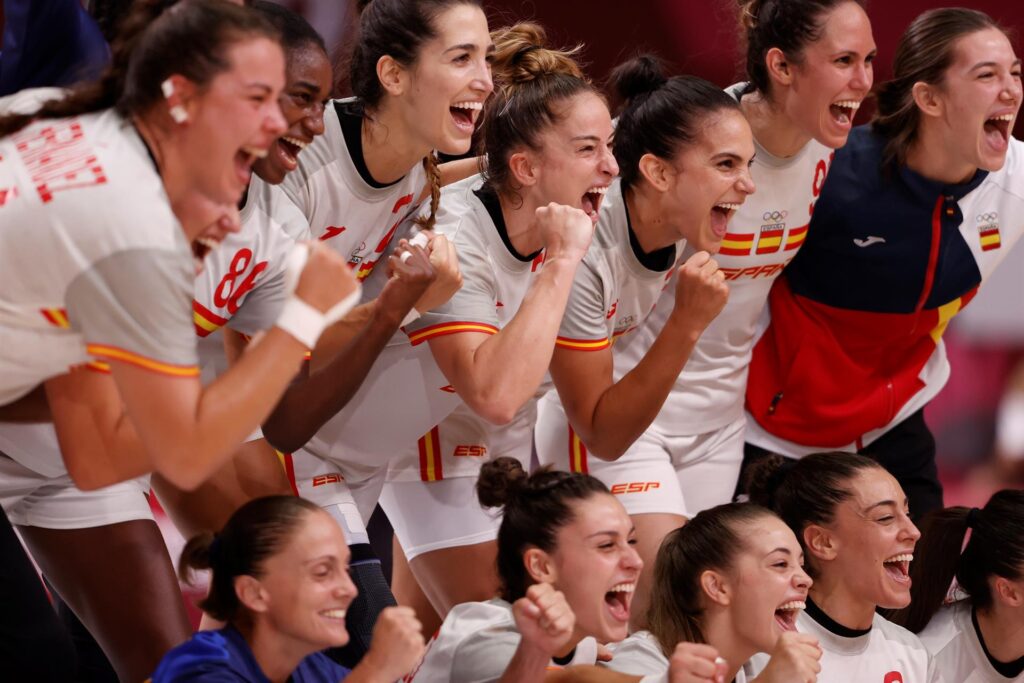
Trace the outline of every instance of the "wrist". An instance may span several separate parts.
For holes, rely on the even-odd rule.
[[[664,329],[669,330],[674,334],[680,337],[685,341],[695,344],[705,329],[707,325],[699,325],[684,313],[674,310],[669,317]]]

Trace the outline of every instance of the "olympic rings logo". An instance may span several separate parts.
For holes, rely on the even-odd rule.
[[[977,221],[980,223],[992,223],[998,220],[998,212],[989,212],[977,216]]]
[[[778,222],[785,219],[788,215],[788,211],[782,210],[784,211],[768,211],[763,214],[763,220],[767,221],[771,221]]]

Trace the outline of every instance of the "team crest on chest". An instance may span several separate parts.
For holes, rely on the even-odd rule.
[[[774,253],[780,250],[786,226],[787,210],[767,211],[761,216],[764,222],[760,227],[755,253],[759,255]]]
[[[1001,248],[1001,241],[998,218],[998,213],[993,211],[977,215],[976,219],[978,232],[982,251],[989,251]]]

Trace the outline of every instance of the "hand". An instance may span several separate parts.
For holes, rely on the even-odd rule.
[[[394,253],[390,256],[388,265],[390,276],[376,301],[380,311],[385,313],[394,321],[401,321],[436,280],[436,273],[424,248],[416,245],[410,245],[408,241],[403,239]]]
[[[307,259],[299,277],[295,292],[296,296],[321,313],[325,313],[338,303],[346,298],[358,289],[359,283],[343,258],[329,247],[314,242],[307,244],[309,251]]]
[[[380,613],[373,631],[370,647],[362,661],[374,676],[374,680],[387,681],[396,681],[408,674],[418,665],[425,652],[425,642],[422,633],[422,625],[416,618],[412,607],[387,607]]]
[[[727,665],[726,661],[718,656],[718,651],[710,645],[685,642],[679,642],[669,660],[669,683],[726,683]]]
[[[797,632],[786,632],[781,635],[771,656],[769,663],[756,679],[756,683],[814,683],[821,669],[820,662],[822,651],[815,637]]]
[[[513,614],[517,628],[521,635],[523,642],[546,654],[548,658],[553,657],[568,644],[575,626],[575,616],[562,593],[554,589],[550,584],[541,583],[532,585],[527,589],[526,596],[513,603]]]
[[[669,320],[700,334],[724,307],[728,297],[729,289],[724,280],[724,274],[720,271],[717,262],[706,252],[702,251],[694,254],[677,270],[677,278],[674,307]]]
[[[536,224],[545,250],[545,260],[564,259],[576,262],[581,261],[588,249],[594,232],[594,225],[590,217],[582,210],[550,202],[547,206],[538,208],[535,213]]]
[[[459,265],[457,252],[454,246],[445,235],[435,235],[428,233],[430,237],[430,263],[434,270],[436,278],[415,305],[417,311],[424,313],[440,306],[448,301],[462,287],[462,277]]]

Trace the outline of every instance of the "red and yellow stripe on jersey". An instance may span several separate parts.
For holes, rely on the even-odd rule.
[[[803,244],[807,237],[808,225],[804,225],[804,226],[791,229],[787,235],[785,244],[784,251],[789,251],[797,249]]]
[[[582,340],[559,336],[556,338],[555,345],[562,348],[583,351],[598,351],[611,347],[611,339],[591,340]]]
[[[44,318],[52,325],[64,329],[70,329],[70,323],[67,314],[67,310],[63,308],[46,308],[42,309],[39,309]]]
[[[418,440],[421,480],[427,482],[443,480],[442,457],[438,427],[436,426]]]
[[[998,226],[992,226],[980,231],[979,234],[982,251],[988,251],[1000,248],[1001,244],[1001,238]]]
[[[780,227],[776,228],[775,227],[769,228],[762,227],[758,237],[757,247],[754,253],[760,255],[774,253],[778,252],[781,246],[784,232],[784,228]]]
[[[575,432],[571,425],[569,425],[569,462],[570,472],[577,473],[588,473],[587,456],[587,450],[585,445]]]
[[[486,323],[462,321],[435,324],[408,334],[410,343],[414,346],[434,338],[464,332],[477,332],[492,335],[498,333],[498,328]]]
[[[97,344],[86,344],[86,350],[88,354],[108,361],[113,360],[127,363],[162,374],[177,377],[199,377],[200,371],[196,365],[185,366],[170,364],[159,361],[113,346]]]
[[[755,233],[749,233],[739,234],[735,233],[728,233],[724,236],[719,253],[724,255],[741,256],[749,255],[754,243]]]
[[[205,337],[223,327],[229,320],[222,317],[211,311],[195,300],[193,302],[193,317],[196,334],[200,337]]]
[[[293,456],[289,453],[283,453],[280,451],[275,450],[281,464],[285,471],[291,490],[295,496],[300,496],[297,486],[296,476],[295,476]]]

